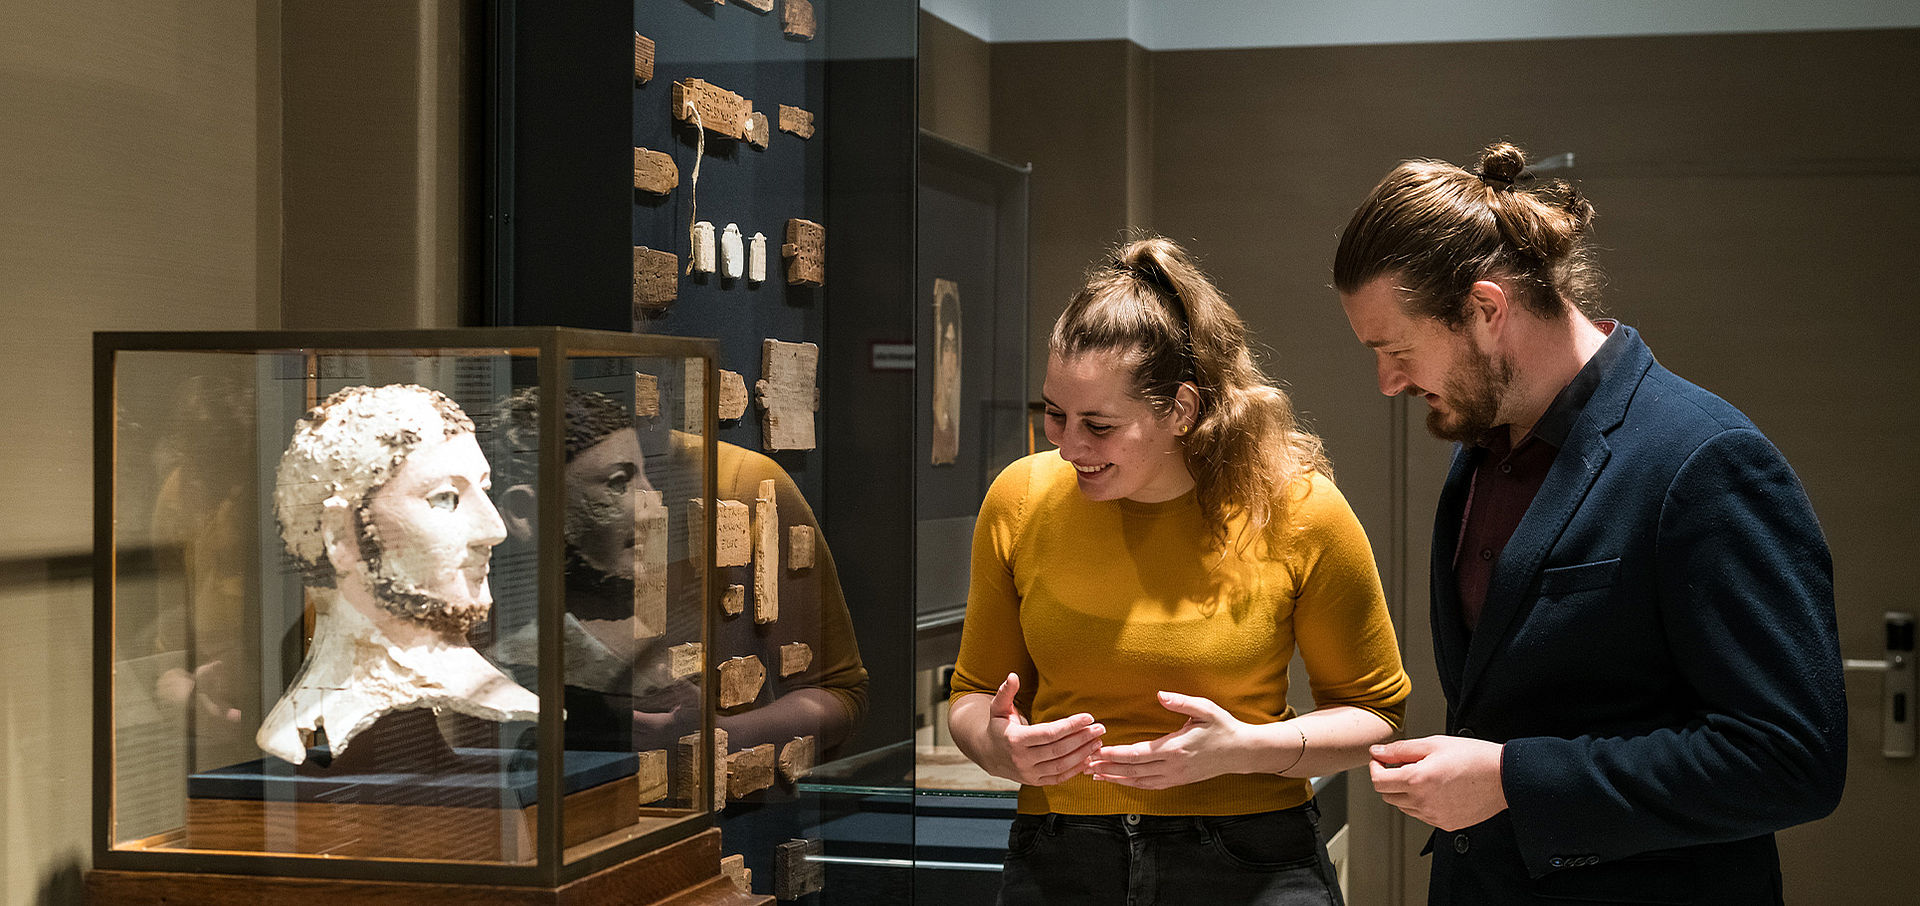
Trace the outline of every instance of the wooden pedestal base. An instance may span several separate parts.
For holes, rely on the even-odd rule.
[[[87,875],[88,903],[92,906],[275,906],[461,906],[478,903],[500,906],[765,906],[774,902],[771,897],[744,893],[720,873],[720,832],[713,829],[554,889],[443,883],[396,882],[135,871],[95,870]]]
[[[198,798],[188,800],[185,850],[316,853],[357,858],[444,859],[514,863],[534,860],[538,805],[506,810],[419,805],[307,802],[290,803]],[[573,847],[609,833],[643,824],[636,778],[629,776],[565,796],[564,846]],[[670,817],[647,819],[657,826],[670,823]]]

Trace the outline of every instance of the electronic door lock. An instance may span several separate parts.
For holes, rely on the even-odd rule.
[[[1920,673],[1915,670],[1915,619],[1913,614],[1905,612],[1887,612],[1885,620],[1885,653],[1883,659],[1844,659],[1844,669],[1881,672],[1883,680],[1882,714],[1883,736],[1883,756],[1890,758],[1909,758],[1915,755],[1916,731],[1916,692],[1920,690]]]

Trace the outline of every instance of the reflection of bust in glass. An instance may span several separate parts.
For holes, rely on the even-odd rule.
[[[389,712],[423,708],[448,709],[492,721],[533,720],[538,700],[471,647],[465,633],[492,608],[488,577],[492,548],[506,536],[502,520],[489,498],[490,468],[474,437],[473,424],[454,402],[437,392],[409,384],[341,389],[301,418],[279,465],[274,502],[283,537],[302,573],[315,614],[314,636],[300,671],[255,736],[263,751],[299,764],[319,731],[337,758],[352,738]]]
[[[673,746],[681,735],[699,730],[699,687],[669,673],[669,646],[700,639],[701,579],[707,564],[681,547],[684,531],[669,532],[672,556],[636,555],[635,546],[649,541],[634,531],[636,510],[662,506],[683,513],[689,497],[699,496],[703,450],[698,435],[669,430],[637,431],[632,410],[600,392],[574,390],[565,395],[565,625],[568,747],[645,750]],[[780,619],[759,625],[749,616],[721,616],[713,625],[708,665],[751,654],[768,666],[766,684],[753,701],[716,715],[734,750],[812,735],[823,752],[847,739],[865,715],[867,682],[830,552],[817,540],[814,568],[803,571],[780,569]],[[531,543],[536,503],[533,487],[537,393],[519,391],[502,408],[506,446],[516,453],[503,468],[501,504],[514,547]],[[717,498],[752,502],[762,479],[774,479],[782,524],[818,527],[792,478],[769,458],[729,443],[718,442],[714,493]],[[537,661],[530,615],[497,614],[498,654],[504,663],[530,665]],[[666,626],[635,632],[634,583],[666,583],[671,600]],[[788,676],[777,675],[782,644],[805,642],[814,654],[810,666]],[[748,566],[715,570],[719,583],[752,585]],[[667,562],[666,576],[637,575],[637,563]]]

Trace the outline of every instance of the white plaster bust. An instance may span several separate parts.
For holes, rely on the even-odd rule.
[[[301,418],[279,465],[274,500],[283,539],[300,568],[316,613],[314,638],[299,672],[255,736],[261,749],[288,762],[301,764],[320,727],[335,758],[345,752],[352,738],[389,712],[418,708],[447,709],[493,721],[536,719],[538,699],[470,646],[465,633],[492,609],[488,575],[492,548],[505,538],[505,525],[487,494],[491,474],[466,415],[445,395],[416,385],[343,388]]]

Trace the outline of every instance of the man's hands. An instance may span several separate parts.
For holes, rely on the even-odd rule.
[[[1207,779],[1223,774],[1258,770],[1252,763],[1254,742],[1249,726],[1207,698],[1162,691],[1157,696],[1162,707],[1189,718],[1180,729],[1152,740],[1128,745],[1100,747],[1091,760],[1091,772],[1096,779],[1144,789],[1163,789]]]
[[[1502,746],[1498,743],[1452,736],[1432,736],[1371,747],[1370,775],[1374,787],[1384,800],[1410,816],[1446,832],[1479,824],[1508,808],[1501,782]]]
[[[1017,675],[1010,674],[993,696],[989,711],[986,757],[981,766],[993,775],[1031,785],[1052,785],[1086,772],[1090,755],[1098,750],[1105,728],[1085,712],[1031,726],[1013,703],[1020,687]]]

